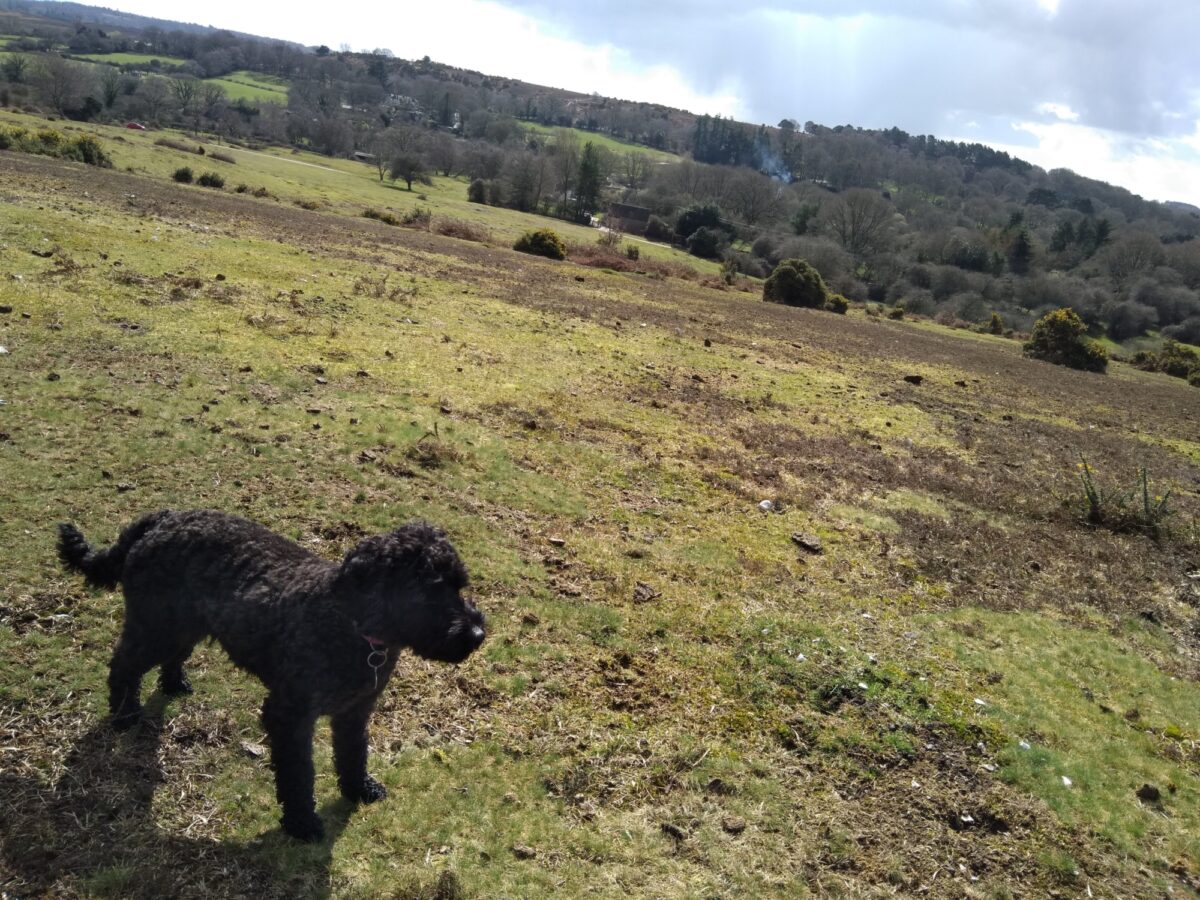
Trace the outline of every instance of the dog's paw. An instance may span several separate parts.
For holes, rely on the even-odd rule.
[[[142,714],[140,709],[130,712],[126,712],[110,717],[110,726],[115,730],[119,732],[124,732],[130,730],[140,722]]]
[[[283,831],[297,840],[310,843],[317,843],[323,840],[325,832],[321,818],[312,812],[305,816],[284,816],[281,821]]]
[[[194,693],[193,687],[187,677],[185,676],[178,678],[160,679],[160,687],[163,694],[169,696],[175,696],[190,695]]]
[[[382,784],[370,775],[366,775],[360,784],[349,790],[343,788],[343,795],[351,801],[369,804],[387,798],[387,790]]]

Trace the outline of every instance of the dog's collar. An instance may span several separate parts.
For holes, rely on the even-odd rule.
[[[372,651],[379,651],[386,650],[388,646],[387,642],[381,640],[367,635],[362,635],[363,639],[368,643]]]

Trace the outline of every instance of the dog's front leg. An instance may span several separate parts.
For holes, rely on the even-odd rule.
[[[331,721],[335,767],[338,777],[339,786],[344,797],[355,802],[370,803],[384,798],[388,793],[383,786],[367,772],[368,746],[368,722],[374,706],[374,698],[334,715]]]
[[[300,702],[290,702],[273,692],[267,698],[263,707],[262,721],[270,742],[271,758],[275,773],[277,799],[283,808],[282,825],[284,831],[297,839],[313,842],[320,841],[324,836],[324,827],[315,810],[314,783],[315,777],[312,755],[313,734],[315,719],[311,712],[311,704]]]

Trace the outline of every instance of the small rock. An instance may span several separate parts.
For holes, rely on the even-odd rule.
[[[636,583],[633,598],[634,603],[645,603],[653,601],[659,597],[661,594],[648,584],[640,581]]]
[[[1019,743],[1019,747],[1024,750],[1030,750],[1032,745],[1026,740],[1020,740]]]
[[[954,383],[956,386],[964,388],[968,386],[966,381],[962,380],[956,380]]]
[[[362,369],[356,371],[356,377],[361,378],[367,378],[371,377],[369,371]]]
[[[252,742],[242,742],[241,747],[244,752],[249,756],[256,759],[264,756],[266,752],[265,747],[259,744]]]
[[[704,346],[707,347],[711,347],[712,343],[711,339],[705,338],[704,341]]]
[[[450,415],[452,412],[452,408],[447,404],[440,404],[439,407],[439,412],[444,415]]]
[[[0,356],[9,355],[9,351],[5,347],[1,346],[0,347]]]
[[[136,489],[136,485],[132,483],[123,482],[116,485],[116,489],[118,493],[124,493],[132,491]]]
[[[677,841],[682,841],[687,839],[687,833],[681,827],[669,822],[660,823],[660,830],[665,834]]]
[[[738,835],[742,833],[746,830],[747,824],[745,820],[736,816],[725,816],[722,821],[722,826],[723,830],[732,835]]]
[[[219,273],[215,275],[215,280],[219,282],[227,280],[224,274]]]
[[[248,365],[244,365],[239,368],[239,372],[244,373],[249,373],[253,371],[252,366]]]
[[[1063,775],[1061,778],[1062,783],[1064,786],[1069,788],[1073,785],[1073,781],[1067,776]]]
[[[775,505],[773,501],[769,500],[763,500],[758,505],[759,509],[765,512],[770,512],[775,509]]]
[[[802,549],[809,553],[815,554],[819,554],[823,553],[823,544],[819,538],[812,534],[794,533],[791,537],[792,542]]]
[[[574,278],[576,282],[584,282],[585,280],[584,276],[580,275],[576,275]]]
[[[922,384],[924,376],[913,374],[903,376],[903,380],[909,384],[918,385]]]
[[[10,305],[0,305],[0,314],[9,314],[13,311],[13,307]]]
[[[552,545],[558,547],[562,547],[566,545],[566,540],[560,537],[549,537],[547,542]]]
[[[322,377],[317,377],[314,382],[319,385],[324,385],[328,384],[327,378]]]
[[[512,847],[512,852],[518,859],[527,860],[534,859],[537,855],[536,849],[526,845],[517,844]]]
[[[49,382],[54,382],[59,381],[61,377],[59,373],[53,372],[47,373],[46,380]]]
[[[1148,783],[1144,783],[1136,792],[1137,797],[1141,800],[1148,803],[1158,803],[1161,799],[1161,792],[1157,787]]]
[[[306,413],[314,415],[319,414],[323,411],[318,408],[309,407],[311,408],[306,408]]]
[[[534,626],[540,624],[540,619],[534,612],[526,612],[521,619],[522,623],[527,625]]]

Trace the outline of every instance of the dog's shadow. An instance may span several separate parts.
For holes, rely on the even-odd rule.
[[[154,823],[151,806],[155,791],[166,782],[160,757],[163,699],[156,695],[147,706],[145,720],[128,733],[115,733],[107,723],[98,724],[79,738],[55,767],[56,776],[49,782],[33,774],[0,773],[0,889],[17,896],[68,891],[134,897],[241,896],[269,897],[328,896],[332,846],[348,821],[352,808],[346,801],[331,802],[319,810],[328,831],[323,843],[302,846],[275,829],[250,842],[221,842],[169,833]]]

